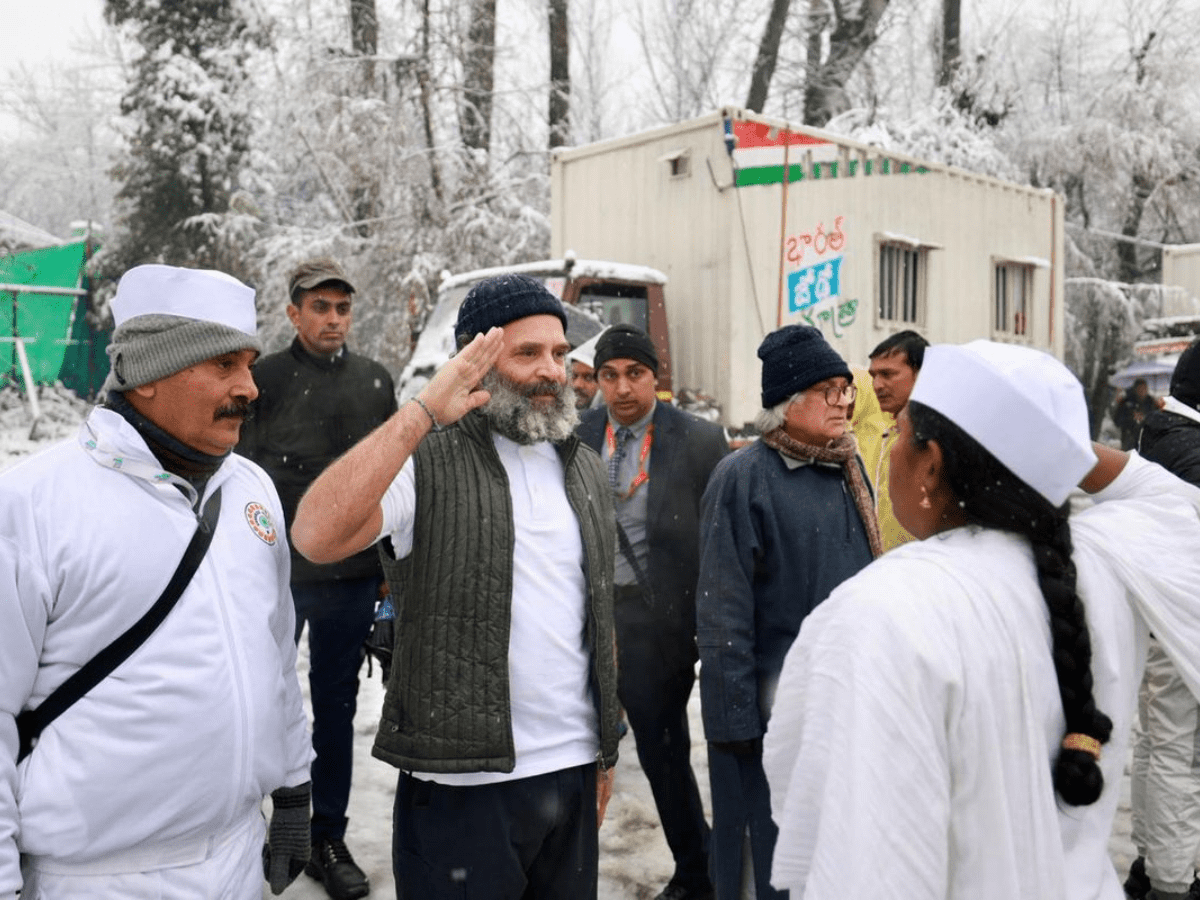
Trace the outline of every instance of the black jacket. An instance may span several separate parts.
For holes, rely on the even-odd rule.
[[[676,628],[692,642],[695,635],[695,592],[699,573],[700,503],[711,473],[721,458],[730,451],[722,427],[698,418],[660,401],[652,417],[654,431],[649,470],[647,510],[648,577],[656,609],[664,616],[665,623]],[[601,453],[608,416],[607,408],[601,407],[584,413],[577,431],[584,443]]]
[[[1144,457],[1161,465],[1182,479],[1200,487],[1200,422],[1175,413],[1159,410],[1147,414],[1142,427],[1139,452]]]
[[[300,498],[309,485],[332,462],[387,419],[397,408],[393,379],[382,365],[346,349],[335,358],[316,357],[306,351],[297,337],[288,349],[261,358],[253,370],[259,393],[250,419],[244,424],[237,452],[255,461],[269,473],[279,493],[289,531]],[[376,551],[372,547],[339,563],[317,566],[292,551],[292,583],[298,583],[372,576],[380,573]]]
[[[1146,417],[1158,409],[1157,402],[1149,395],[1140,398],[1135,394],[1130,392],[1114,405],[1111,415],[1114,424],[1120,429],[1122,450],[1135,449],[1138,444],[1138,434]]]

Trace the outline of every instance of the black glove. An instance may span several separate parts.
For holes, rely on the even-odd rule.
[[[712,746],[726,753],[738,756],[750,756],[762,753],[762,737],[752,739],[733,741],[711,741]]]
[[[368,678],[372,673],[372,659],[379,660],[384,685],[388,685],[395,641],[395,626],[396,612],[387,582],[382,582],[380,589],[380,595],[371,629],[366,638],[364,645],[368,667]]]
[[[278,895],[303,871],[310,858],[311,846],[310,821],[311,781],[295,787],[282,787],[271,793],[273,809],[263,850],[264,875],[273,894]]]

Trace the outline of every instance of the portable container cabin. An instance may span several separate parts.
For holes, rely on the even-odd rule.
[[[668,278],[666,302],[676,389],[700,389],[716,396],[728,425],[750,421],[760,407],[760,366],[755,352],[764,335],[785,323],[805,323],[819,327],[850,363],[865,366],[869,352],[889,334],[912,327],[933,342],[961,342],[980,337],[1031,344],[1063,356],[1063,202],[1053,191],[1027,187],[875,148],[842,137],[729,107],[701,118],[610,141],[555,151],[552,162],[552,253],[614,259],[660,269]]]

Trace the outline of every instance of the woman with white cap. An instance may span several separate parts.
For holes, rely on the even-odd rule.
[[[1193,601],[1200,574],[1200,491],[1135,455],[1091,444],[1082,388],[1061,362],[1030,348],[979,341],[964,346],[932,346],[900,423],[891,459],[891,493],[897,518],[919,539],[885,555],[843,584],[807,619],[784,665],[763,755],[778,829],[772,883],[808,900],[877,896],[982,900],[1122,898],[1121,886],[1107,853],[1149,633],[1153,632],[1194,691],[1200,690],[1200,610]],[[1078,483],[1097,503],[1072,514],[1067,498]]]

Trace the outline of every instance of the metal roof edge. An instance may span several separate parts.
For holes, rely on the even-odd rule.
[[[900,151],[893,151],[877,146],[860,142],[846,136],[810,126],[794,124],[786,120],[764,115],[732,105],[726,105],[714,112],[681,122],[656,127],[631,134],[569,148],[558,148],[552,154],[552,159],[570,160],[594,155],[667,137],[687,131],[702,129],[721,123],[726,116],[735,119],[762,123],[771,127],[809,135],[826,140],[846,148],[895,160],[955,177],[970,179],[997,187],[1048,199],[1058,193],[1054,189],[1018,183],[938,162],[922,159]]]
[[[572,278],[587,277],[615,277],[624,280],[666,284],[667,276],[659,270],[642,265],[590,259],[575,259],[569,263],[566,258],[540,260],[504,266],[490,267],[452,274],[440,282],[439,289],[453,287],[504,274],[555,274]]]
[[[551,155],[552,159],[570,159],[593,155],[624,147],[648,142],[688,131],[704,129],[721,122],[724,114],[723,109],[680,122],[657,126],[620,136],[568,148],[557,148]]]

